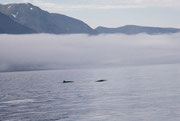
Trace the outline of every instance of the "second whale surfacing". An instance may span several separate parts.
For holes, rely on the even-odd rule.
[[[108,80],[102,79],[100,80],[95,81],[98,82],[103,82]]]

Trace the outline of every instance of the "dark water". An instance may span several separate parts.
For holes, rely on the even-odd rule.
[[[72,121],[180,121],[180,65],[175,64],[173,65],[154,65],[150,66],[128,67],[110,69],[70,70],[38,71],[28,72],[22,72],[0,73],[0,120],[5,121]],[[63,79],[76,81],[73,83],[62,84]],[[99,79],[107,79],[108,81],[100,83],[94,82]]]

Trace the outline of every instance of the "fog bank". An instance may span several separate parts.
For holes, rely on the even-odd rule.
[[[180,62],[180,34],[162,35],[156,35],[152,36],[144,34],[136,35],[123,35],[119,34],[91,36],[85,35],[61,35],[39,34],[35,34],[33,35],[0,35],[0,71],[13,71],[28,70],[51,69],[66,69],[77,68],[75,69],[84,68],[93,68],[112,67],[116,67],[134,65],[164,64],[171,64]]]

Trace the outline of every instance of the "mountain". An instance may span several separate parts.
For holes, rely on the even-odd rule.
[[[141,26],[131,25],[127,25],[125,26],[124,26],[116,28],[111,28],[101,27],[101,26],[96,28],[95,30],[99,32],[100,33],[105,33],[103,34],[112,33],[119,33],[131,35],[131,34],[135,34],[146,33],[151,35],[158,34],[162,34],[175,33],[180,32],[180,29],[172,28],[168,28],[152,27]]]
[[[45,33],[64,34],[79,33],[96,34],[96,31],[90,27],[85,23],[77,19],[72,18],[61,14],[54,13],[50,13],[41,9],[40,8],[29,3],[22,3],[20,4],[12,4],[0,5],[0,13],[1,11],[4,15],[5,14],[15,21],[34,30],[39,33]]]
[[[34,31],[33,30],[18,23],[14,21],[9,17],[1,13],[0,14],[0,33],[15,34],[27,34],[36,32]]]
[[[4,5],[0,4],[0,10],[1,14],[0,19],[0,33],[9,33],[20,34],[37,32],[38,33],[43,33],[64,34],[82,33],[91,34],[100,34],[105,33],[103,34],[114,33],[119,33],[131,35],[132,34],[146,33],[151,35],[158,34],[164,34],[175,33],[180,32],[180,29],[172,28],[149,27],[145,26],[128,25],[116,28],[97,27],[96,29],[93,29],[85,23],[84,22],[77,19],[60,14],[54,13],[50,13],[41,9],[40,8],[29,3],[21,3],[19,4],[8,4]],[[6,19],[10,19],[8,20],[6,22]],[[16,22],[16,26],[14,25]]]

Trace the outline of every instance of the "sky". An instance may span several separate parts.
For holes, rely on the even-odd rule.
[[[50,12],[64,14],[81,20],[85,22],[93,28],[95,28],[98,26],[113,27],[117,27],[127,25],[141,25],[145,26],[166,27],[173,27],[180,28],[180,0],[0,0],[0,3],[4,4],[9,3],[31,3],[40,7],[45,10],[49,11]]]

